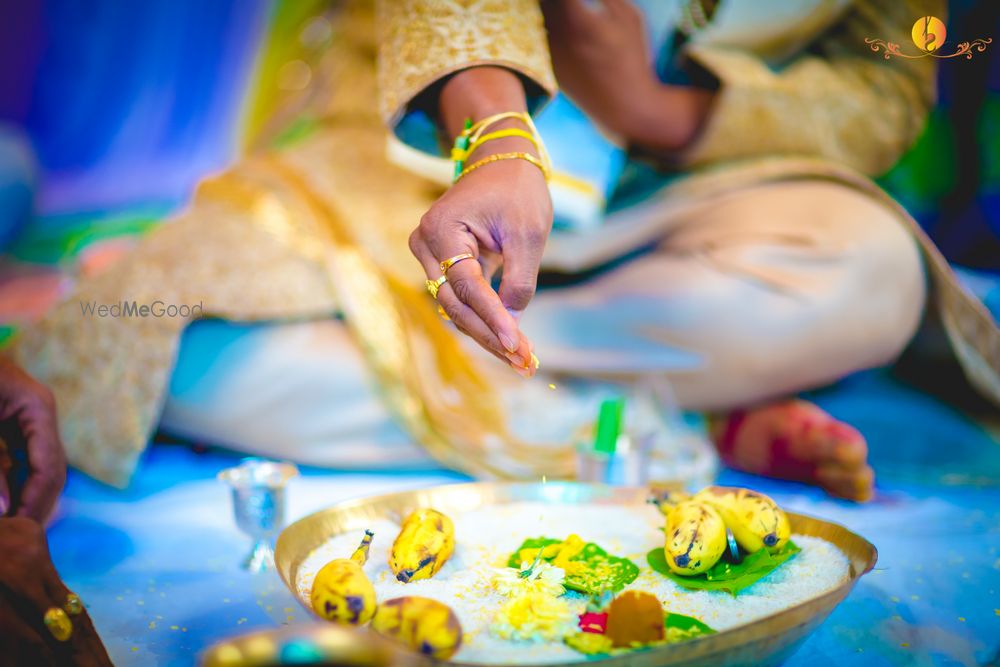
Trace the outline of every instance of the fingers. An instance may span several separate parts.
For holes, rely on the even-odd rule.
[[[54,404],[39,400],[28,404],[17,413],[17,421],[26,442],[29,473],[22,490],[17,515],[30,518],[43,522],[48,518],[65,483],[66,475],[66,463],[64,451],[58,434]]]
[[[514,318],[506,309],[483,275],[479,262],[466,260],[453,265],[448,272],[448,279],[439,289],[437,299],[457,328],[496,356],[506,360],[524,376],[534,374],[530,362],[530,345],[521,334]],[[421,227],[410,237],[411,250],[421,263],[429,280],[441,276],[440,261],[465,252],[477,254],[478,248],[472,235],[457,228],[449,240],[442,240],[440,230],[427,231]]]
[[[55,643],[44,627],[38,623],[29,623],[26,619],[32,611],[19,601],[10,600],[4,589],[0,588],[0,654],[13,662],[0,660],[0,664],[23,665],[56,665],[57,659],[51,645]]]
[[[74,665],[112,665],[111,661],[86,609],[82,609],[79,614],[70,616],[74,629],[70,644],[71,650],[74,656]],[[50,560],[46,560],[42,569],[43,584],[48,597],[61,607],[65,606],[71,592],[65,585],[59,576]]]
[[[48,517],[65,482],[66,470],[65,454],[58,433],[55,401],[51,391],[4,358],[0,364],[0,421],[16,427],[16,445],[25,447],[29,470],[19,498],[12,497],[9,485],[0,490],[0,505],[6,502],[6,508],[0,514],[10,514],[10,507],[17,506],[16,515],[43,521]],[[0,453],[0,472],[6,472],[10,462],[5,450]]]
[[[497,294],[483,276],[480,265],[476,262],[465,261],[452,266],[448,272],[447,289],[462,303],[470,307],[495,335],[500,340],[505,352],[515,353],[520,345],[520,334],[517,323],[504,306]]]
[[[4,435],[0,435],[0,518],[7,516],[12,505],[12,496],[8,476],[12,470],[13,466],[13,461],[11,460],[7,444],[4,439]]]
[[[544,241],[527,235],[519,239],[510,241],[504,248],[504,265],[499,291],[499,297],[504,307],[517,320],[535,294]]]
[[[0,474],[0,517],[6,516],[11,504],[11,495],[6,475]]]

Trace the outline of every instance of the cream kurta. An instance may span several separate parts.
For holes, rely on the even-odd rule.
[[[474,64],[501,64],[521,73],[535,94],[554,90],[539,7],[528,0],[463,1],[395,0],[381,5],[381,95],[376,97],[370,39],[374,38],[367,3],[352,3],[340,13],[326,64],[333,83],[319,99],[324,120],[311,136],[281,151],[254,155],[200,188],[187,212],[149,236],[134,254],[105,274],[81,283],[77,293],[19,339],[14,352],[31,373],[52,387],[58,403],[63,438],[73,464],[106,482],[125,484],[155,426],[185,320],[83,319],[79,300],[113,303],[121,299],[203,302],[206,315],[236,320],[289,319],[341,313],[379,382],[382,397],[396,420],[441,462],[485,477],[567,473],[571,459],[566,447],[529,448],[510,436],[492,384],[448,332],[423,291],[420,266],[408,256],[405,236],[440,191],[433,184],[385,161],[383,118],[394,122],[435,80]],[[941,13],[940,2],[863,0],[825,3],[791,27],[755,44],[734,45],[708,31],[690,46],[689,55],[723,83],[705,133],[684,157],[695,171],[658,195],[646,216],[627,235],[601,231],[594,239],[553,238],[545,259],[549,266],[569,266],[581,245],[600,248],[585,264],[635,248],[677,222],[670,209],[771,182],[821,179],[864,194],[907,226],[921,243],[942,317],[970,379],[1000,404],[1000,336],[986,309],[958,286],[947,265],[909,216],[857,170],[874,173],[887,168],[916,136],[933,96],[933,68],[928,61],[883,60],[863,43],[866,36],[900,40],[916,16]],[[382,119],[373,110],[378,98]]]

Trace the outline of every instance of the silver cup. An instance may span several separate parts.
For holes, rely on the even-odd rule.
[[[285,525],[285,490],[288,481],[299,474],[294,464],[270,461],[258,458],[246,458],[239,465],[221,471],[218,475],[219,480],[229,485],[232,491],[233,509],[236,523],[240,530],[252,538],[254,543],[251,551],[241,564],[243,568],[253,572],[260,572],[274,567],[274,555],[272,542]]]

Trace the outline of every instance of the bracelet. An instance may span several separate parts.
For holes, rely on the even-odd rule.
[[[520,152],[497,153],[486,157],[464,168],[455,179],[456,183],[469,173],[487,164],[503,160],[516,159],[522,159],[538,167],[542,172],[547,182],[549,178],[549,170],[546,164],[541,160],[530,153]]]
[[[525,112],[515,112],[511,111],[495,114],[482,119],[475,123],[470,119],[466,119],[464,129],[455,139],[451,154],[454,164],[453,182],[457,182],[465,170],[465,161],[472,152],[482,144],[490,140],[508,136],[520,136],[532,141],[540,156],[541,162],[545,167],[546,175],[548,171],[549,159],[530,115]],[[511,118],[520,120],[531,132],[513,128],[501,130],[484,135],[485,131],[492,125],[502,120]]]
[[[510,128],[488,133],[481,136],[474,140],[466,152],[464,158],[473,153],[482,145],[491,140],[500,139],[510,137],[518,137],[523,138],[531,142],[537,150],[538,148],[538,140],[536,136],[526,131],[515,128]]]

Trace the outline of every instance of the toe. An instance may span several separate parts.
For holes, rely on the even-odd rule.
[[[853,467],[859,467],[866,463],[868,454],[866,441],[859,431],[846,423],[835,421],[832,417],[825,422],[815,426],[811,435],[816,451],[821,454],[821,458],[848,468]]]
[[[818,467],[816,471],[816,478],[820,485],[832,495],[858,502],[866,502],[872,498],[874,491],[874,473],[871,467],[866,465],[848,467],[832,464]]]

